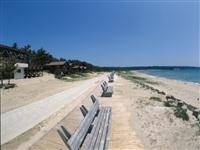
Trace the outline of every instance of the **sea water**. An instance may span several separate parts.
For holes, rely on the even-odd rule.
[[[140,70],[140,72],[141,72],[152,75],[157,76],[163,77],[171,79],[181,80],[183,81],[192,82],[200,84],[200,67],[196,67],[180,68],[176,67],[178,68],[162,69],[150,69]]]

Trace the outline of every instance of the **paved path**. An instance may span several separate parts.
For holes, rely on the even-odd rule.
[[[94,86],[99,81],[103,79],[105,79],[105,75],[101,75],[101,76],[91,79],[85,81],[77,87],[72,88],[62,92],[46,98],[40,101],[35,102],[28,105],[23,106],[11,111],[1,114],[1,144],[3,144],[11,140],[17,136],[21,134],[30,129],[42,121],[46,119],[56,112],[58,111],[65,106],[75,99],[83,93],[87,91],[90,87]]]

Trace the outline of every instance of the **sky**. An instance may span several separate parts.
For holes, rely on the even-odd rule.
[[[89,62],[95,65],[102,66],[200,66],[200,25],[199,27],[200,17],[200,2],[197,0],[110,0],[51,0],[0,0],[0,43],[10,46],[15,42],[21,47],[29,43],[35,51],[42,47],[54,56],[69,59],[77,59]]]

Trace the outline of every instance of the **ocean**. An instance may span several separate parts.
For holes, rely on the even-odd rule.
[[[172,79],[180,80],[190,82],[199,83],[200,85],[200,68],[186,67],[182,67],[178,68],[180,67],[175,68],[173,67],[174,68],[164,69],[150,69],[140,70],[139,72],[145,73],[151,75],[163,77],[167,78]]]

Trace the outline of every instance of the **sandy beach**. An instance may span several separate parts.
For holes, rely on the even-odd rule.
[[[64,81],[54,78],[54,74],[44,73],[44,76],[42,77],[33,78],[16,80],[11,80],[11,84],[12,82],[16,84],[16,87],[12,89],[5,90],[2,92],[1,107],[1,113],[3,113],[14,109],[31,103],[42,99],[55,94],[61,92],[70,88],[76,86],[82,82],[82,80],[81,79],[77,81],[72,82]],[[89,74],[88,76],[90,77],[94,77],[98,75],[95,72],[94,74]]]
[[[192,114],[191,110],[187,109],[187,115],[189,116],[189,120],[184,120],[175,116],[174,113],[176,107],[167,107],[165,104],[167,94],[183,101],[187,104],[194,106],[196,108],[200,108],[200,85],[196,84],[152,76],[136,72],[122,72],[115,76],[115,82],[109,84],[114,87],[114,95],[110,98],[105,98],[101,97],[101,89],[100,84],[107,79],[106,74],[102,79],[96,82],[96,86],[92,87],[83,93],[63,108],[35,126],[31,129],[7,143],[2,145],[2,149],[29,149],[33,150],[46,149],[66,149],[65,145],[58,135],[56,130],[58,126],[62,124],[68,129],[70,133],[74,132],[83,117],[78,107],[83,104],[87,107],[90,107],[91,103],[89,96],[93,94],[97,97],[102,106],[112,106],[112,122],[109,149],[113,150],[124,149],[130,150],[135,149],[188,149],[195,150],[200,149],[200,122]],[[50,75],[43,76],[44,77],[21,81],[17,82],[17,87],[4,92],[5,99],[2,100],[1,105],[1,114],[35,102],[73,87],[77,87],[84,81],[66,82],[55,79]],[[161,94],[154,90],[141,86],[144,84],[165,93],[165,95]],[[20,91],[23,91],[23,95]]]
[[[163,91],[167,94],[165,95],[159,94],[157,92],[141,87],[140,85],[133,82],[131,83],[127,83],[127,91],[130,95],[128,96],[130,105],[127,106],[132,115],[132,124],[133,130],[137,133],[143,144],[146,149],[195,149],[193,150],[199,149],[200,138],[200,134],[199,121],[193,116],[191,111],[187,109],[187,113],[189,117],[189,121],[184,121],[180,118],[177,118],[174,114],[174,107],[167,107],[163,105],[163,101],[166,101],[166,95],[168,95],[172,95],[186,102],[187,103],[199,108],[200,106],[199,98],[200,96],[200,86],[196,84],[190,83],[158,77],[148,75],[136,72],[132,72],[134,76],[147,78],[145,85],[146,84],[160,91]]]

